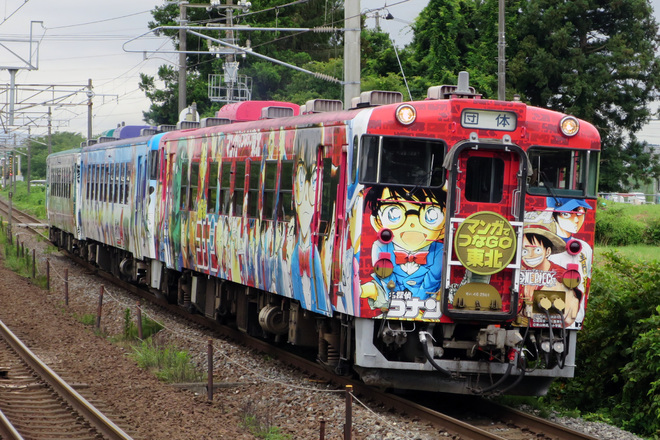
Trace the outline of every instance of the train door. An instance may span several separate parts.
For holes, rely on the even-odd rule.
[[[524,199],[528,162],[523,150],[514,145],[499,143],[481,143],[475,140],[455,147],[444,162],[449,171],[447,215],[449,232],[446,237],[445,252],[445,268],[443,282],[443,313],[453,319],[507,320],[513,318],[517,312],[524,208]]]

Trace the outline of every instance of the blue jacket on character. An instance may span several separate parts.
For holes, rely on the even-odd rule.
[[[323,270],[321,260],[317,249],[313,244],[308,252],[308,259],[309,275],[311,279],[311,305],[306,302],[302,284],[302,276],[305,271],[304,267],[301,267],[299,242],[297,242],[292,253],[291,262],[291,275],[293,291],[293,297],[301,302],[304,308],[328,315],[331,313],[328,303],[325,288]]]
[[[395,287],[394,292],[400,292],[409,291],[413,297],[419,298],[424,300],[429,298],[439,290],[441,285],[443,253],[444,246],[442,242],[434,242],[426,249],[420,251],[428,252],[425,263],[420,265],[416,271],[411,274],[406,273],[396,261],[395,252],[395,248],[392,242],[385,244],[378,242],[373,244],[372,255],[377,256],[382,253],[389,253],[390,258],[394,265],[393,271],[391,275],[384,278],[380,278],[373,273],[371,277],[388,291],[387,285],[392,279],[395,283]]]

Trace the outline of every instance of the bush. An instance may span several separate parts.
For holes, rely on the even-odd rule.
[[[553,387],[550,396],[561,401],[567,408],[578,408],[583,412],[601,412],[619,426],[645,436],[660,435],[660,310],[660,262],[632,262],[614,253],[606,253],[607,263],[604,268],[595,268],[592,280],[587,313],[583,330],[579,332],[577,362],[575,378],[565,382],[561,381]]]
[[[596,222],[595,239],[598,244],[606,246],[624,246],[644,243],[644,239],[647,234],[647,228],[645,224],[630,217],[625,211],[623,207],[616,207],[605,210],[596,211]]]
[[[646,234],[646,243],[650,245],[660,245],[660,217],[658,218],[654,218],[648,221],[648,226]]]

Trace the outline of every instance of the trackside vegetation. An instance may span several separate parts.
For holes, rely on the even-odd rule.
[[[583,330],[578,334],[576,375],[573,379],[557,382],[547,398],[554,402],[560,402],[565,408],[576,409],[594,419],[607,421],[639,435],[655,439],[660,438],[660,261],[633,261],[617,253],[607,251],[605,255],[606,261],[594,270],[588,307]]]

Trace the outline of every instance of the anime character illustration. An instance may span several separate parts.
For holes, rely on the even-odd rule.
[[[580,305],[581,292],[575,289],[570,289],[565,286],[562,278],[567,269],[549,260],[552,255],[558,255],[565,252],[565,245],[562,239],[543,225],[531,224],[526,224],[523,231],[522,264],[520,282],[522,288],[523,300],[531,302],[534,292],[538,290],[560,292],[565,292],[564,307],[563,311],[565,324],[570,325],[575,321]]]
[[[552,217],[556,227],[556,234],[566,243],[574,241],[580,244],[578,252],[569,251],[557,254],[553,254],[550,258],[551,261],[563,267],[568,267],[569,264],[577,264],[581,280],[578,288],[583,292],[591,278],[593,251],[590,245],[585,241],[574,237],[581,231],[584,222],[586,213],[588,209],[592,209],[590,205],[583,200],[579,199],[547,197],[546,202],[547,210],[552,212]]]
[[[366,299],[372,309],[388,310],[392,299],[410,300],[415,298],[422,301],[433,298],[441,286],[443,245],[445,226],[445,192],[440,189],[420,189],[412,190],[402,187],[392,186],[371,189],[365,197],[366,208],[371,210],[371,223],[378,236],[372,247],[372,260],[374,268],[371,281],[361,284],[361,298]]]
[[[294,174],[294,199],[297,234],[295,245],[291,257],[291,275],[294,298],[299,300],[303,307],[321,312],[330,313],[330,301],[326,287],[324,269],[318,247],[317,222],[315,208],[319,205],[318,201],[322,175],[319,171],[316,160],[317,151],[311,139],[301,139],[302,148],[298,156],[297,164]]]

